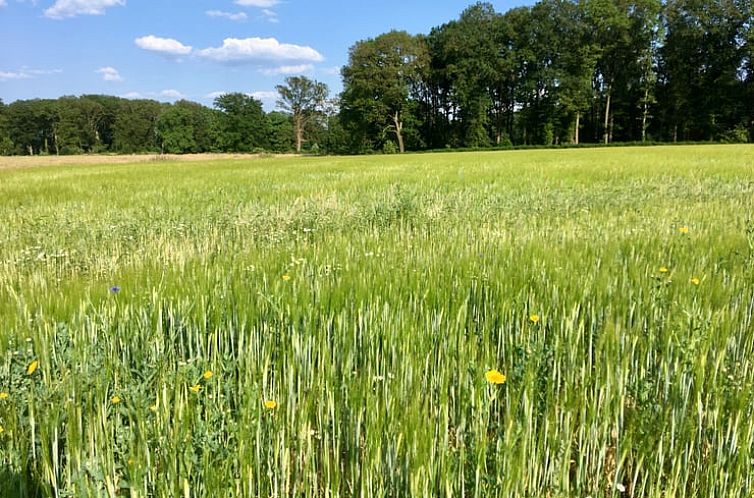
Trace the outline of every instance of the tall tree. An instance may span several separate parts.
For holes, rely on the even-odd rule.
[[[747,28],[751,23],[751,3],[746,1],[718,0],[707,2],[699,2],[695,0],[669,0],[664,10],[668,34],[661,50],[661,75],[663,87],[664,105],[671,109],[669,119],[673,128],[672,139],[697,140],[707,140],[719,138],[726,131],[741,125],[745,112],[742,71],[745,66],[742,52]]]
[[[0,98],[0,155],[9,155],[14,153],[15,146],[10,136],[10,128],[7,113],[7,107]]]
[[[404,152],[406,148],[405,139],[407,132],[414,132],[414,113],[417,102],[411,97],[419,81],[422,66],[427,65],[427,50],[422,38],[416,37],[402,31],[392,31],[374,38],[358,42],[349,50],[349,62],[342,70],[344,89],[341,100],[342,115],[346,125],[351,127],[367,141],[376,140],[384,145],[387,132],[394,134],[400,152]]]
[[[295,137],[296,152],[301,153],[307,128],[312,122],[324,117],[323,112],[329,91],[326,84],[311,80],[305,76],[293,76],[286,78],[285,85],[276,85],[279,96],[276,104],[279,109],[292,115],[292,119]]]
[[[266,117],[260,101],[251,96],[241,93],[229,93],[217,97],[214,102],[216,108],[222,111],[217,128],[219,146],[220,150],[228,152],[252,152],[258,149],[264,149],[267,145],[267,128]]]
[[[210,129],[211,113],[212,111],[199,104],[184,100],[179,100],[162,113],[157,123],[157,129],[162,151],[170,153],[193,153],[206,152],[212,149],[213,144]]]
[[[119,106],[113,127],[114,146],[117,151],[125,153],[148,152],[154,152],[159,151],[157,124],[160,116],[167,106],[151,100],[123,100]]]

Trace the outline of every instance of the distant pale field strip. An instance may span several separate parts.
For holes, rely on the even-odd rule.
[[[56,167],[11,167],[0,171],[0,498],[81,497],[240,497],[709,498],[754,496],[754,176],[754,146],[693,146],[581,150],[481,152],[355,157],[204,157],[112,165],[95,158],[62,158]],[[51,166],[50,158],[33,158],[28,165]]]
[[[68,155],[56,156],[52,155],[42,156],[0,156],[0,169],[32,167],[74,165],[90,165],[123,164],[166,161],[185,161],[189,162],[227,160],[248,160],[263,157],[292,157],[288,155],[276,155],[272,156],[256,154],[187,154],[183,155],[167,154],[102,155]]]

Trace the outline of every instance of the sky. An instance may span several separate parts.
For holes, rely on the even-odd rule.
[[[276,96],[275,87],[290,75],[303,75],[327,83],[334,95],[342,89],[339,70],[348,61],[348,50],[354,43],[395,29],[417,34],[454,19],[473,1],[417,0],[348,1],[342,0],[0,0],[0,97],[6,104],[20,99],[55,98],[65,95],[104,94],[132,98],[147,98],[170,102],[183,98],[210,105],[217,95],[228,92],[243,92],[259,98],[268,110],[273,110]],[[524,0],[491,1],[499,13],[530,2]]]

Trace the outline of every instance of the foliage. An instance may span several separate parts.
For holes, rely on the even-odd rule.
[[[296,152],[301,153],[308,132],[324,120],[325,116],[325,108],[329,90],[326,84],[311,80],[304,76],[292,76],[286,78],[285,85],[277,85],[276,89],[279,95],[277,107],[291,116],[294,130]]]

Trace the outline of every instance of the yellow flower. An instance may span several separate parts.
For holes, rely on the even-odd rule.
[[[682,234],[688,234],[689,232],[690,231],[688,226],[684,226],[679,228],[679,232]]]
[[[155,412],[158,410],[158,406],[156,402],[155,404],[149,407],[150,411]]]
[[[199,393],[201,389],[201,387],[199,384],[195,384],[188,389],[194,393]]]
[[[663,266],[664,267],[660,267],[659,272],[662,273],[668,273],[669,271],[669,269],[667,267]]]
[[[4,400],[9,398],[9,394],[6,392],[0,392],[0,400]]]
[[[27,369],[27,375],[32,376],[38,368],[39,364],[38,360],[33,360],[30,364]]]
[[[286,274],[282,276],[282,279],[287,282],[291,280],[291,276],[287,274]]]
[[[211,370],[208,370],[204,372],[203,377],[206,380],[208,380],[212,378],[214,374]]]
[[[0,433],[1,435],[4,431],[4,429],[1,425],[0,427]]]
[[[701,282],[699,278],[698,277],[694,277],[690,279],[690,283],[696,286],[700,285]]]
[[[493,369],[486,372],[485,377],[488,383],[500,385],[505,383],[507,379],[505,375],[498,371]]]
[[[278,405],[276,401],[272,400],[267,400],[265,401],[264,402],[264,407],[269,410],[273,410],[277,408]]]
[[[121,399],[118,395],[114,395],[111,399],[111,403],[115,405],[119,404],[122,400]]]
[[[530,321],[534,323],[538,323],[540,320],[540,316],[537,314],[532,314],[530,317]]]

